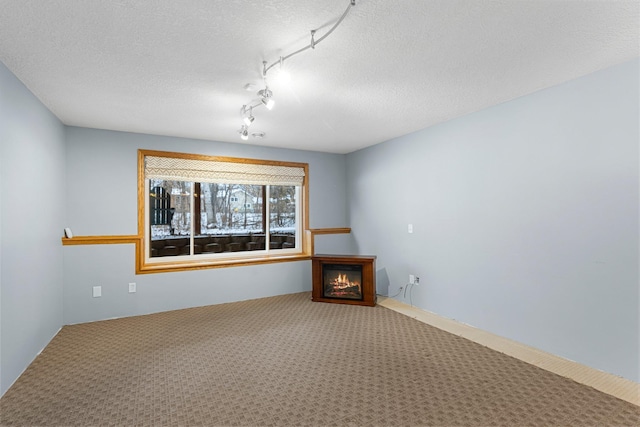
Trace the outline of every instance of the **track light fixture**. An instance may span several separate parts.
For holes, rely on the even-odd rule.
[[[244,122],[247,127],[251,125],[253,123],[254,119],[253,115],[252,114],[253,107],[249,107],[249,112],[246,111],[247,107],[248,106],[244,105],[240,113],[244,116],[243,119]]]
[[[260,98],[261,98],[261,102],[268,110],[272,109],[275,103],[272,91],[267,88],[269,87],[265,87],[265,89],[261,90],[257,93]]]
[[[313,49],[336,29],[340,25],[347,15],[352,7],[356,5],[356,0],[348,0],[349,3],[345,11],[335,23],[325,34],[316,39],[316,34],[317,30],[310,30],[310,43],[306,46],[290,54],[280,58],[267,67],[267,61],[263,61],[262,77],[265,85],[264,89],[257,92],[258,99],[253,100],[250,104],[242,106],[241,115],[244,123],[239,131],[242,139],[247,140],[249,135],[248,128],[254,121],[253,108],[260,106],[265,106],[268,110],[272,109],[275,103],[272,92],[269,88],[267,82],[267,73],[278,63],[282,69],[284,61],[308,49]],[[265,133],[260,133],[263,137]]]
[[[248,130],[248,126],[246,125],[242,125],[241,129],[238,132],[240,133],[242,141],[243,140],[248,140],[248,135],[249,137]]]

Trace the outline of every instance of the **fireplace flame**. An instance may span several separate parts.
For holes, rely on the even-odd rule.
[[[334,290],[343,290],[349,288],[357,288],[359,293],[361,291],[361,286],[360,282],[356,281],[350,281],[347,274],[338,274],[330,283]]]

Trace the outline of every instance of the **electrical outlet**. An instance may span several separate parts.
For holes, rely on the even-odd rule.
[[[101,286],[93,286],[93,296],[94,298],[101,297]]]
[[[129,283],[129,293],[135,293],[136,291],[136,283]]]
[[[416,276],[412,274],[409,274],[409,282],[407,283],[412,284],[414,284],[416,280]]]
[[[408,228],[408,233],[411,233],[409,234],[413,233],[413,224],[408,224],[407,230]]]

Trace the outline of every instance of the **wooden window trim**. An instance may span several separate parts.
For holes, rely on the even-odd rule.
[[[136,274],[140,274],[227,267],[306,260],[310,259],[313,252],[311,241],[313,237],[307,232],[309,221],[309,208],[308,163],[302,163],[241,158],[213,156],[139,149],[138,154],[138,235],[140,239],[136,252]],[[220,259],[193,260],[146,263],[145,251],[146,247],[145,237],[145,207],[146,199],[144,165],[145,156],[169,157],[196,160],[229,162],[253,164],[260,164],[303,168],[305,174],[302,185],[300,206],[302,210],[301,221],[301,253],[295,254],[281,254],[273,253],[266,255],[250,257],[246,255],[235,257],[231,256]]]

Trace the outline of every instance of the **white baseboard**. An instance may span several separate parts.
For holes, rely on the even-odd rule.
[[[465,338],[487,347],[559,375],[570,379],[636,405],[640,406],[640,384],[630,380],[586,366],[581,364],[526,345],[459,322],[406,304],[391,298],[378,297],[378,304],[382,306],[448,332]]]

